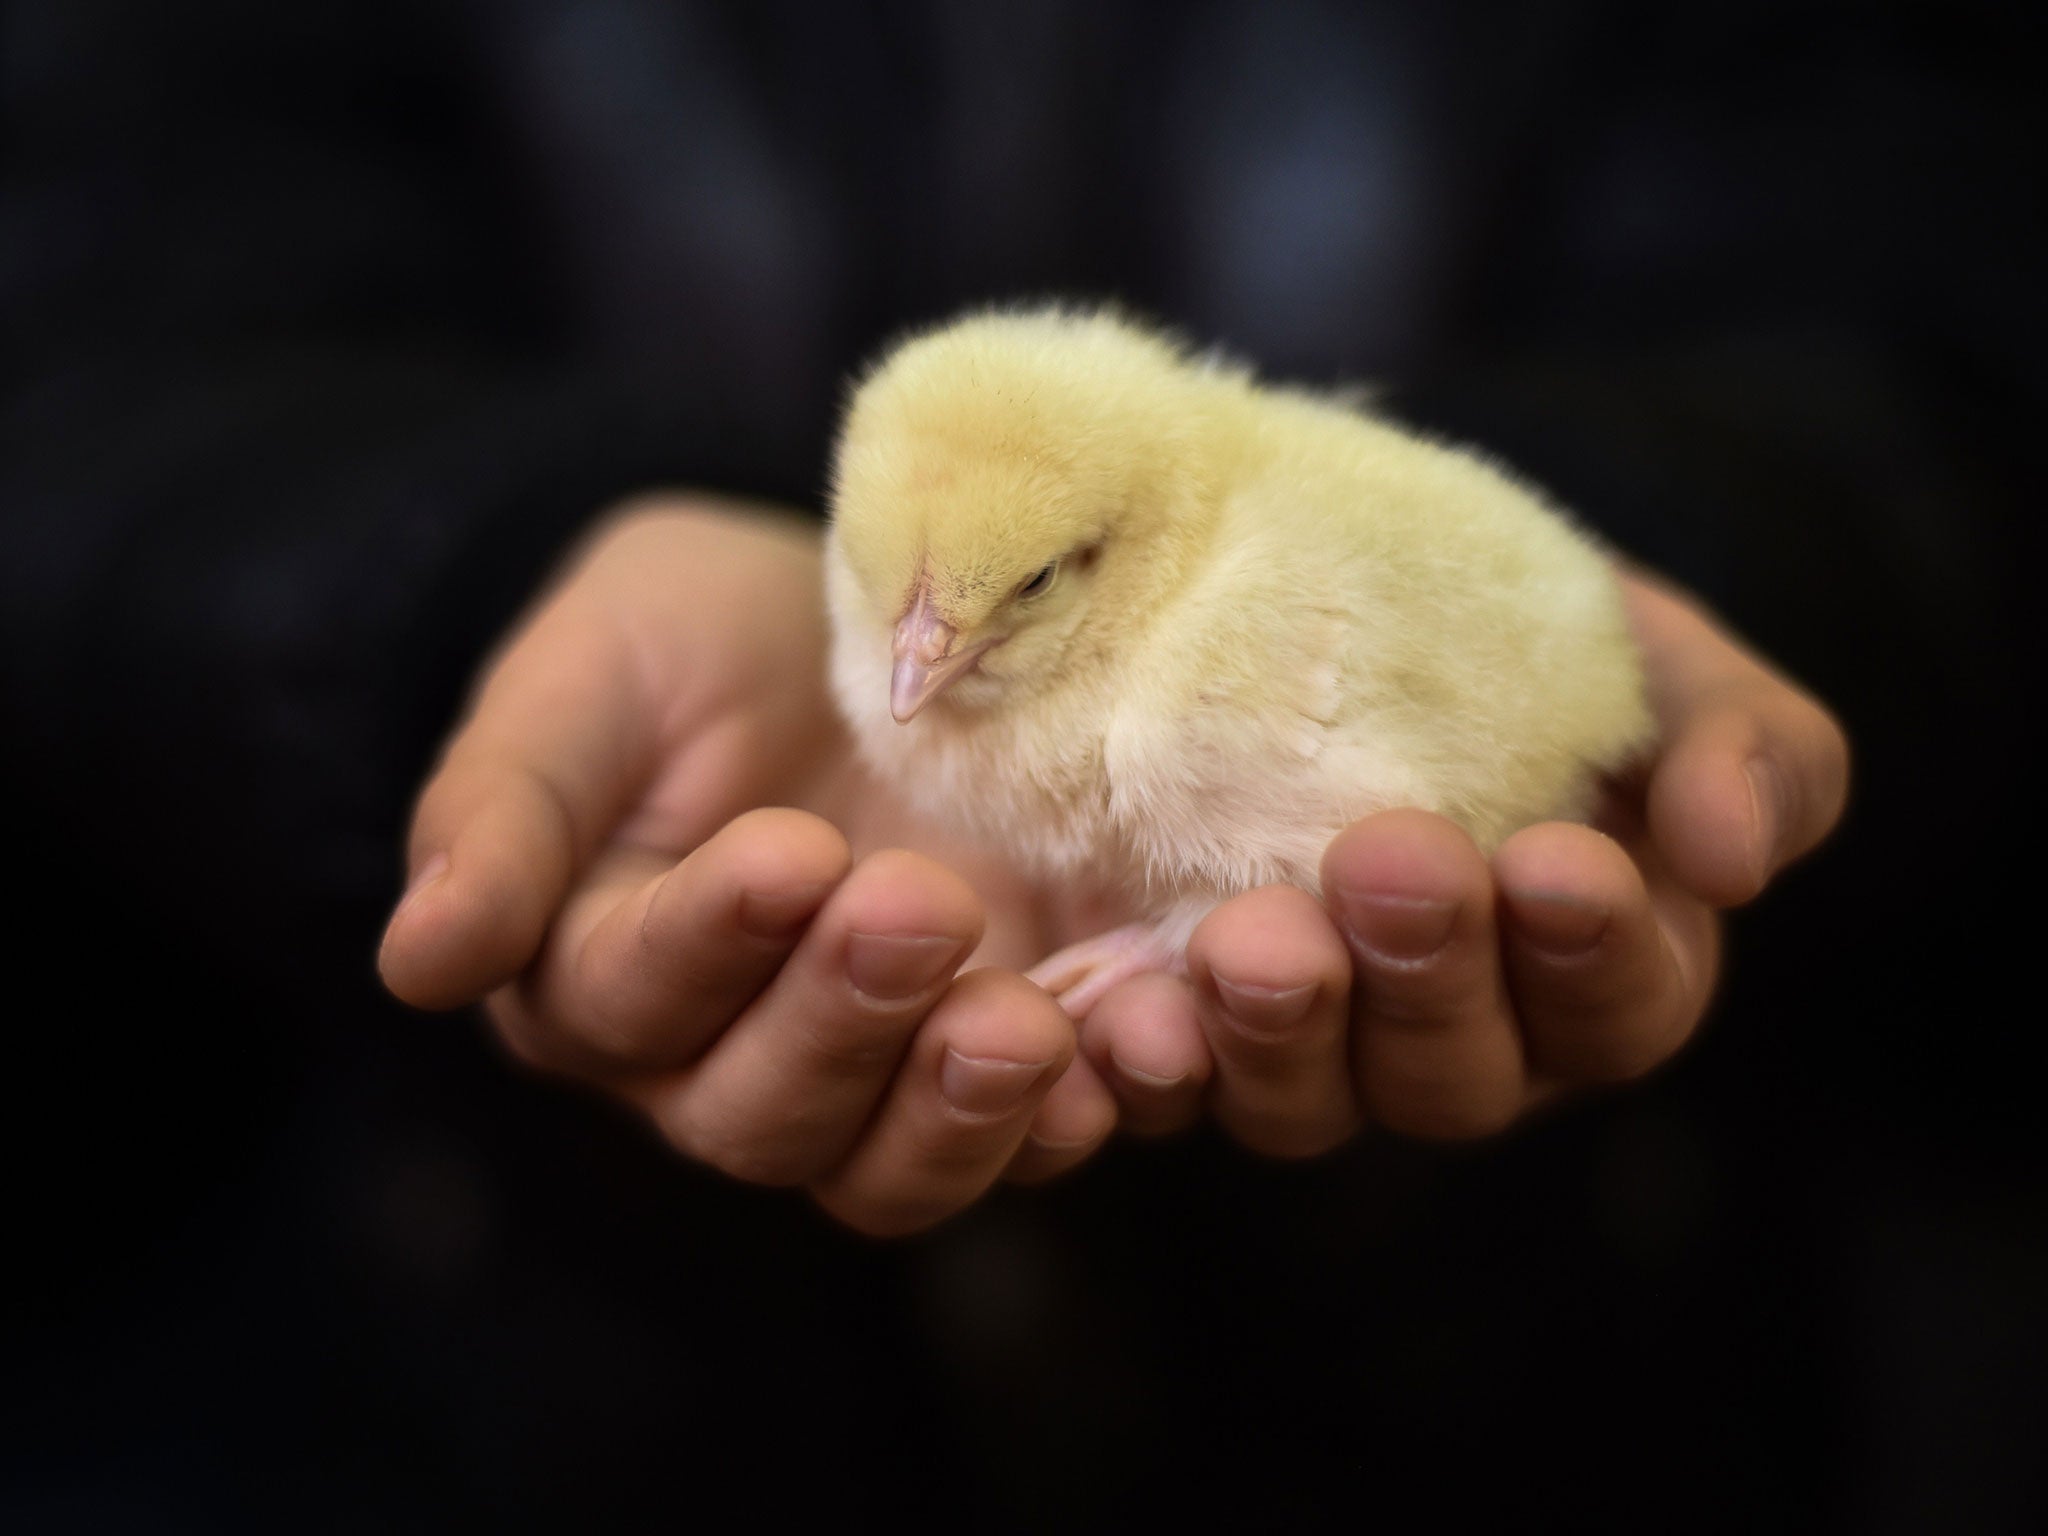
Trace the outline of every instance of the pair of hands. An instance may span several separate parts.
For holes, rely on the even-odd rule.
[[[817,529],[761,510],[676,497],[630,505],[606,520],[498,655],[418,804],[409,847],[410,882],[379,956],[386,985],[411,1005],[442,1010],[481,1000],[503,1041],[525,1062],[593,1084],[639,1108],[680,1151],[746,1180],[804,1187],[834,1217],[874,1235],[916,1231],[968,1206],[999,1179],[1042,1180],[1082,1163],[1116,1130],[1171,1132],[1207,1111],[1246,1147],[1284,1157],[1325,1152],[1371,1122],[1421,1137],[1483,1137],[1562,1090],[1635,1078],[1674,1054],[1700,1020],[1719,971],[1719,909],[1747,901],[1835,825],[1846,793],[1847,745],[1832,718],[1676,592],[1640,574],[1624,578],[1663,735],[1642,780],[1611,792],[1598,830],[1564,823],[1524,829],[1487,860],[1450,822],[1415,810],[1382,813],[1346,829],[1326,852],[1323,904],[1296,888],[1257,889],[1218,908],[1193,936],[1187,977],[1139,976],[1111,992],[1079,1027],[1017,970],[1126,916],[1072,892],[1040,887],[920,823],[859,767],[827,691]]]

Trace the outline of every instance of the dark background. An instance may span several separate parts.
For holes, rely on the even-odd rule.
[[[0,1526],[23,1531],[690,1527],[804,1512],[832,1522],[1078,1530],[1163,1520],[1201,1528],[2040,1529],[2048,1323],[2033,950],[2031,577],[2014,539],[2041,510],[2043,55],[2025,7],[1808,5],[658,4],[651,0],[16,0],[0,4],[0,580],[11,886],[6,1324]],[[816,502],[838,381],[895,329],[976,300],[1047,293],[1114,294],[1289,376],[1383,382],[1400,414],[1496,448],[1637,554],[1689,581],[1845,717],[1859,751],[1852,812],[1837,842],[1735,922],[1726,989],[1700,1042],[1654,1081],[1470,1150],[1367,1140],[1312,1166],[1268,1166],[1207,1135],[1119,1148],[1049,1192],[1007,1193],[925,1239],[880,1247],[840,1233],[793,1196],[742,1189],[677,1162],[619,1112],[509,1069],[474,1019],[413,1017],[380,997],[369,961],[398,873],[405,806],[482,652],[577,529],[614,497],[665,480]]]

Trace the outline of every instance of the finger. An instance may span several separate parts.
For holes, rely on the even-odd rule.
[[[1216,1062],[1211,1099],[1219,1124],[1247,1147],[1271,1156],[1312,1156],[1332,1148],[1357,1130],[1359,1115],[1348,1068],[1347,1006],[1352,971],[1342,943],[1315,898],[1294,887],[1267,887],[1232,899],[1205,919],[1189,943],[1189,974],[1205,1038]]]
[[[633,680],[636,670],[615,635],[555,614],[544,615],[496,666],[415,811],[409,854],[410,885],[385,934],[378,965],[388,989],[405,1001],[422,1008],[458,1007],[507,982],[531,963],[579,868],[648,773],[654,753],[651,719]]]
[[[806,926],[846,874],[851,859],[843,835],[816,817],[790,809],[765,809],[739,816],[678,864],[645,849],[614,848],[601,857],[554,927],[538,969],[518,986],[501,1022],[522,1052],[546,1064],[587,1075],[586,1062],[631,1069],[678,1067],[691,1061],[773,980]]]
[[[1505,924],[1503,948],[1510,987],[1532,1071],[1567,1082],[1598,1083],[1631,1080],[1662,1064],[1684,1043],[1703,1013],[1713,975],[1715,919],[1705,906],[1666,881],[1669,909],[1661,914],[1640,871],[1621,846],[1587,827],[1548,823],[1516,833],[1495,854],[1494,867]]]
[[[834,1217],[870,1235],[889,1236],[921,1230],[966,1207],[989,1188],[1017,1153],[1043,1100],[1074,1058],[1073,1024],[1047,993],[1012,972],[990,969],[962,975],[928,1018],[873,1123],[845,1163],[812,1186],[813,1196]]]
[[[1702,898],[1724,908],[1752,900],[1782,867],[1815,845],[1839,818],[1846,793],[1846,754],[1840,733],[1819,710],[1770,686],[1733,686],[1689,716],[1672,737],[1653,771],[1646,799],[1650,831],[1678,877]]]
[[[1502,1130],[1515,1119],[1525,1102],[1526,1070],[1500,967],[1490,870],[1470,839],[1447,820],[1416,810],[1396,810],[1370,818],[1341,834],[1326,853],[1322,875],[1332,911],[1349,942],[1354,970],[1351,1065],[1366,1116],[1398,1132],[1430,1138],[1476,1137]]]
[[[1664,741],[1649,785],[1647,803],[1651,831],[1677,878],[1694,893],[1718,906],[1736,905],[1756,896],[1778,870],[1816,845],[1839,821],[1847,795],[1849,756],[1846,737],[1835,719],[1813,699],[1727,635],[1698,605],[1670,588],[1633,578],[1628,586],[1631,616],[1641,641]]]
[[[1161,1135],[1181,1130],[1199,1118],[1214,1065],[1192,988],[1184,978],[1153,971],[1129,980],[1110,991],[1095,1007],[1081,1027],[1081,1049],[1098,1076],[1114,1095],[1123,1127],[1138,1135]]]
[[[1026,1138],[1004,1173],[1010,1181],[1027,1184],[1040,1183],[1066,1173],[1087,1160],[1108,1138],[1118,1123],[1117,1100],[1088,1061],[1077,1053],[1070,1065],[1047,1092],[1029,1126]]]
[[[804,1183],[837,1164],[853,1144],[893,1076],[913,1035],[979,937],[982,913],[973,892],[948,869],[918,855],[891,850],[870,855],[838,886],[773,982],[718,1039],[695,1066],[654,1086],[645,1098],[659,1125],[683,1151],[745,1180],[775,1184]]]

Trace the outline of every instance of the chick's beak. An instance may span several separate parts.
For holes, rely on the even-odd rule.
[[[891,681],[891,714],[898,723],[908,722],[933,698],[972,668],[992,642],[986,641],[966,647],[958,647],[959,635],[933,609],[928,585],[920,583],[910,607],[896,625],[893,641],[894,664]]]

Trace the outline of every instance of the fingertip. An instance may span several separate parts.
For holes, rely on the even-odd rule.
[[[1712,970],[1713,926],[1710,909],[1667,882],[1657,892],[1648,887],[1627,900],[1594,906],[1569,895],[1508,891],[1505,959],[1529,1062],[1538,1079],[1559,1083],[1622,1083],[1640,1077],[1671,1057],[1698,1021]]]
[[[815,880],[841,877],[851,867],[851,849],[842,831],[824,819],[809,812],[787,807],[763,807],[744,812],[725,825],[706,845],[728,847],[740,874],[757,876],[763,880],[807,878]]]
[[[388,918],[380,938],[376,961],[380,979],[387,989],[402,1000],[411,1003],[420,981],[417,971],[412,915],[422,897],[446,872],[449,862],[446,854],[435,854],[418,869]]]
[[[1641,898],[1644,888],[1641,876],[1626,850],[1606,834],[1581,824],[1552,822],[1529,827],[1512,834],[1495,852],[1492,866],[1496,885],[1511,906],[1535,899],[1568,900],[1589,907],[1609,908]]]
[[[1416,966],[1439,956],[1457,937],[1491,921],[1492,870],[1470,837],[1448,819],[1425,812],[1401,809],[1372,817],[1339,837],[1327,853],[1324,868],[1324,901],[1362,980],[1366,972]]]
[[[1033,1117],[1024,1142],[1007,1175],[1018,1183],[1037,1183],[1059,1176],[1084,1162],[1115,1131],[1118,1115],[1116,1098],[1084,1057],[1077,1056],[1049,1089]]]
[[[897,1236],[926,1229],[969,1205],[1018,1160],[1030,1128],[1075,1063],[1074,1026],[1051,997],[1014,972],[988,969],[959,977],[925,1022],[905,1068],[848,1160],[810,1188],[814,1197],[834,1217],[871,1236]],[[1088,1096],[1084,1082],[1067,1090],[1085,1115]],[[1043,1153],[1047,1168],[1059,1166],[1059,1158]]]
[[[1851,797],[1856,758],[1844,723],[1831,711],[1809,696],[1801,695],[1790,733],[1798,745],[1794,759],[1804,765],[1804,772],[1783,772],[1783,764],[1773,759],[1788,792],[1799,785],[1804,792],[1787,798],[1779,862],[1802,856],[1827,837],[1843,817]]]
[[[1798,818],[1792,813],[1790,780],[1767,751],[1758,751],[1743,764],[1744,785],[1748,793],[1755,886],[1760,890],[1782,857],[1785,826]]]
[[[985,926],[985,913],[978,895],[959,874],[935,860],[903,849],[884,849],[866,856],[855,865],[841,887],[849,927],[865,932],[942,934],[960,939],[969,951],[980,942]]]
[[[1186,1082],[1205,1083],[1213,1066],[1191,991],[1185,979],[1155,971],[1125,981],[1106,994],[1083,1026],[1083,1051],[1097,1066],[1133,1076],[1142,1087],[1165,1088]]]
[[[1303,892],[1268,888],[1237,898],[1212,919],[1200,949],[1190,947],[1190,988],[1206,1046],[1214,1054],[1216,1083],[1208,1096],[1220,1124],[1241,1144],[1264,1155],[1289,1158],[1321,1155],[1356,1130],[1357,1108],[1348,1072],[1351,965],[1320,904]]]
[[[395,993],[418,1008],[445,1009],[469,1004],[518,976],[533,962],[578,864],[575,831],[567,800],[544,775],[523,771],[456,774],[444,771],[426,793],[417,820],[420,828],[447,828],[427,833],[415,828],[415,857],[438,846],[444,867],[427,879],[436,856],[426,855],[420,874],[386,936],[387,972]]]
[[[1398,808],[1373,815],[1342,831],[1325,852],[1321,874],[1325,892],[1355,891],[1432,900],[1454,899],[1484,877],[1485,862],[1469,835],[1445,817],[1414,808]]]
[[[472,882],[458,876],[446,855],[439,857],[415,879],[386,928],[376,959],[381,981],[401,1002],[425,1011],[447,1011],[471,1004],[517,973],[530,960],[539,935],[527,935],[524,924],[506,932],[487,900],[480,900]]]
[[[1220,906],[1199,925],[1189,943],[1189,973],[1205,986],[1231,988],[1256,994],[1293,994],[1306,985],[1341,994],[1350,986],[1350,963],[1345,947],[1322,904],[1299,887],[1277,886],[1255,889]]]
[[[1778,774],[1765,756],[1745,751],[1737,743],[1708,740],[1680,745],[1653,774],[1646,799],[1651,838],[1682,886],[1716,907],[1734,907],[1754,899],[1764,887],[1774,863],[1777,831],[1782,813]]]
[[[1471,839],[1442,817],[1406,818],[1388,857],[1357,874],[1338,872],[1328,891],[1331,907],[1350,943],[1355,964],[1349,1067],[1363,1117],[1399,1134],[1430,1140],[1463,1140],[1489,1135],[1511,1123],[1522,1102],[1527,1077],[1522,1045],[1505,993],[1497,915],[1496,870]],[[1569,854],[1574,839],[1598,837],[1585,828],[1564,827],[1525,838],[1525,853],[1551,859]]]
[[[968,1058],[1049,1063],[1055,1075],[1065,1072],[1077,1054],[1078,1042],[1074,1023],[1056,1001],[1040,988],[1013,971],[988,968],[960,974],[950,989],[941,1010],[941,1024],[947,1049]]]
[[[1148,973],[1128,980],[1111,990],[1091,1012],[1082,1029],[1082,1053],[1115,1098],[1131,1130],[1138,1135],[1160,1135],[1181,1129],[1196,1118],[1215,1066],[1190,983],[1183,978],[1162,973]]]
[[[1782,867],[1810,850],[1834,828],[1846,803],[1850,767],[1847,737],[1832,714],[1795,686],[1752,663],[1737,681],[1709,693],[1685,720],[1651,777],[1647,802],[1651,834],[1682,886],[1716,907],[1733,907],[1755,899]]]
[[[834,890],[844,881],[853,863],[850,848],[843,834],[829,823],[809,813],[783,808],[754,809],[736,818],[705,844],[699,855],[719,869],[734,891],[734,922],[747,933],[761,939],[788,939],[814,917]]]

